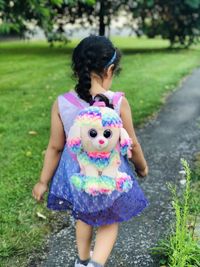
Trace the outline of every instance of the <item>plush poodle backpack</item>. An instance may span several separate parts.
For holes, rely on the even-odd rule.
[[[132,182],[131,178],[127,173],[118,171],[121,163],[120,158],[120,152],[123,156],[127,154],[131,147],[131,140],[127,132],[123,127],[121,118],[120,117],[115,110],[105,106],[105,102],[101,101],[97,101],[92,105],[81,110],[76,117],[73,124],[70,129],[67,140],[67,144],[71,152],[75,153],[80,167],[80,173],[75,173],[70,177],[72,185],[76,187],[77,190],[82,190],[91,195],[95,196],[101,194],[110,194],[115,190],[122,192],[127,192],[132,186]]]

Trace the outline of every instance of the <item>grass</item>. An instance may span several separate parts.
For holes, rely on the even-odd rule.
[[[172,266],[176,266],[180,263],[180,266],[186,266],[187,263],[195,263],[195,259],[192,259],[193,262],[188,262],[191,261],[190,255],[188,255],[186,248],[186,244],[188,244],[187,229],[187,221],[188,215],[189,205],[190,187],[191,175],[189,167],[185,161],[183,161],[183,163],[186,175],[186,185],[185,190],[183,194],[183,199],[179,200],[176,196],[176,191],[173,192],[173,206],[175,210],[176,214],[177,221],[176,222],[176,234],[171,243],[174,247],[172,245],[173,253],[171,257]]]
[[[174,190],[173,195],[173,206],[175,210],[176,218],[176,224],[175,235],[171,237],[171,250],[174,252],[170,256],[170,261],[169,266],[178,266],[182,267],[193,266],[197,266],[200,262],[200,247],[197,242],[192,233],[188,229],[188,220],[190,208],[190,199],[192,198],[191,191],[191,173],[188,165],[186,161],[182,160],[182,164],[183,164],[186,175],[186,185],[181,199],[178,199]]]
[[[75,82],[71,80],[70,59],[71,53],[78,40],[74,40],[66,47],[59,47],[49,48],[47,44],[42,42],[0,42],[0,74],[1,78],[0,91],[0,148],[0,170],[0,260],[1,266],[26,266],[28,255],[36,248],[40,248],[44,238],[51,230],[49,223],[52,213],[45,209],[45,204],[36,204],[31,197],[32,188],[39,177],[43,162],[44,152],[48,142],[50,123],[50,112],[52,104],[57,95],[74,87]],[[129,38],[115,38],[112,39],[115,45],[122,49],[123,55],[122,64],[123,70],[120,76],[115,78],[113,85],[113,90],[121,90],[125,92],[132,108],[135,125],[139,125],[160,108],[166,95],[175,88],[179,81],[195,67],[200,65],[200,48],[196,47],[186,50],[167,50],[168,43],[160,40],[153,40]],[[46,220],[41,219],[37,215],[38,211],[47,216]]]
[[[180,267],[199,266],[200,262],[200,234],[199,230],[200,222],[200,199],[199,195],[200,185],[200,153],[197,153],[195,156],[193,169],[191,173],[187,162],[183,161],[184,167],[186,174],[186,186],[184,191],[178,198],[175,188],[170,187],[172,191],[173,195],[173,205],[175,212],[176,221],[175,225],[176,226],[172,225],[172,230],[168,237],[164,240],[159,241],[157,247],[153,248],[153,252],[157,255],[159,255],[161,265],[172,267],[178,266]]]
[[[200,189],[200,153],[197,153],[195,157],[194,163],[194,167],[192,173],[191,193],[190,206],[190,214],[195,218],[196,216],[200,216],[200,199],[199,195]]]
[[[179,197],[175,187],[170,184],[169,187],[172,193],[172,204],[175,214],[175,223],[172,223],[171,228],[173,228],[165,240],[160,240],[157,246],[152,249],[153,254],[159,255],[160,259],[160,264],[165,266],[172,267],[192,267],[190,266],[198,267],[200,262],[200,248],[199,239],[194,235],[194,231],[190,231],[190,229],[188,226],[189,216],[191,211],[190,208],[190,203],[193,198],[193,194],[194,192],[191,188],[191,172],[188,163],[184,160],[182,160],[182,164],[184,168],[186,179],[186,184],[184,190]]]

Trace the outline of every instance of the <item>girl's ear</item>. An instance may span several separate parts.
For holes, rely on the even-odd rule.
[[[105,69],[104,74],[105,77],[110,79],[111,77],[112,79],[113,73],[114,64],[112,64],[107,68]]]
[[[127,132],[124,128],[120,128],[120,151],[122,155],[126,155],[131,148],[132,141]]]
[[[76,124],[72,125],[69,131],[67,139],[67,145],[72,152],[76,154],[79,153],[82,147],[80,131],[80,126]]]

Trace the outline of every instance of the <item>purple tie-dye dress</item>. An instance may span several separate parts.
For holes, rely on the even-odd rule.
[[[49,191],[48,198],[47,207],[54,210],[70,210],[72,215],[75,219],[79,219],[93,226],[98,226],[118,222],[127,221],[132,217],[137,215],[148,205],[148,201],[145,197],[143,192],[138,183],[134,174],[133,169],[126,156],[120,156],[121,160],[121,164],[118,170],[124,172],[131,176],[133,183],[128,192],[120,192],[115,190],[110,194],[101,194],[94,196],[89,194],[84,191],[77,190],[70,182],[70,178],[74,173],[78,173],[80,170],[78,163],[69,150],[66,145],[65,145],[58,165],[53,175]],[[65,94],[58,96],[58,105],[61,118],[63,123],[66,136],[67,136],[70,128],[76,116],[82,107],[78,107],[65,98]],[[88,107],[88,103],[78,97],[78,96],[73,90],[71,92],[79,102],[81,106]],[[115,93],[111,91],[107,91],[105,94],[112,102]],[[122,96],[115,106],[115,111],[119,113]]]

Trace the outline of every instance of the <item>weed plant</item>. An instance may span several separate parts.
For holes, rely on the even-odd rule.
[[[161,258],[160,263],[161,265],[165,265],[171,267],[195,267],[200,266],[200,246],[198,242],[194,236],[194,232],[189,231],[187,226],[187,222],[189,214],[190,185],[191,179],[191,172],[188,163],[182,158],[181,162],[185,172],[186,180],[186,186],[180,197],[178,195],[176,187],[171,184],[167,184],[172,194],[172,203],[175,214],[175,225],[174,222],[171,226],[173,230],[165,240],[161,240],[156,247],[152,248],[152,254],[157,255]]]

